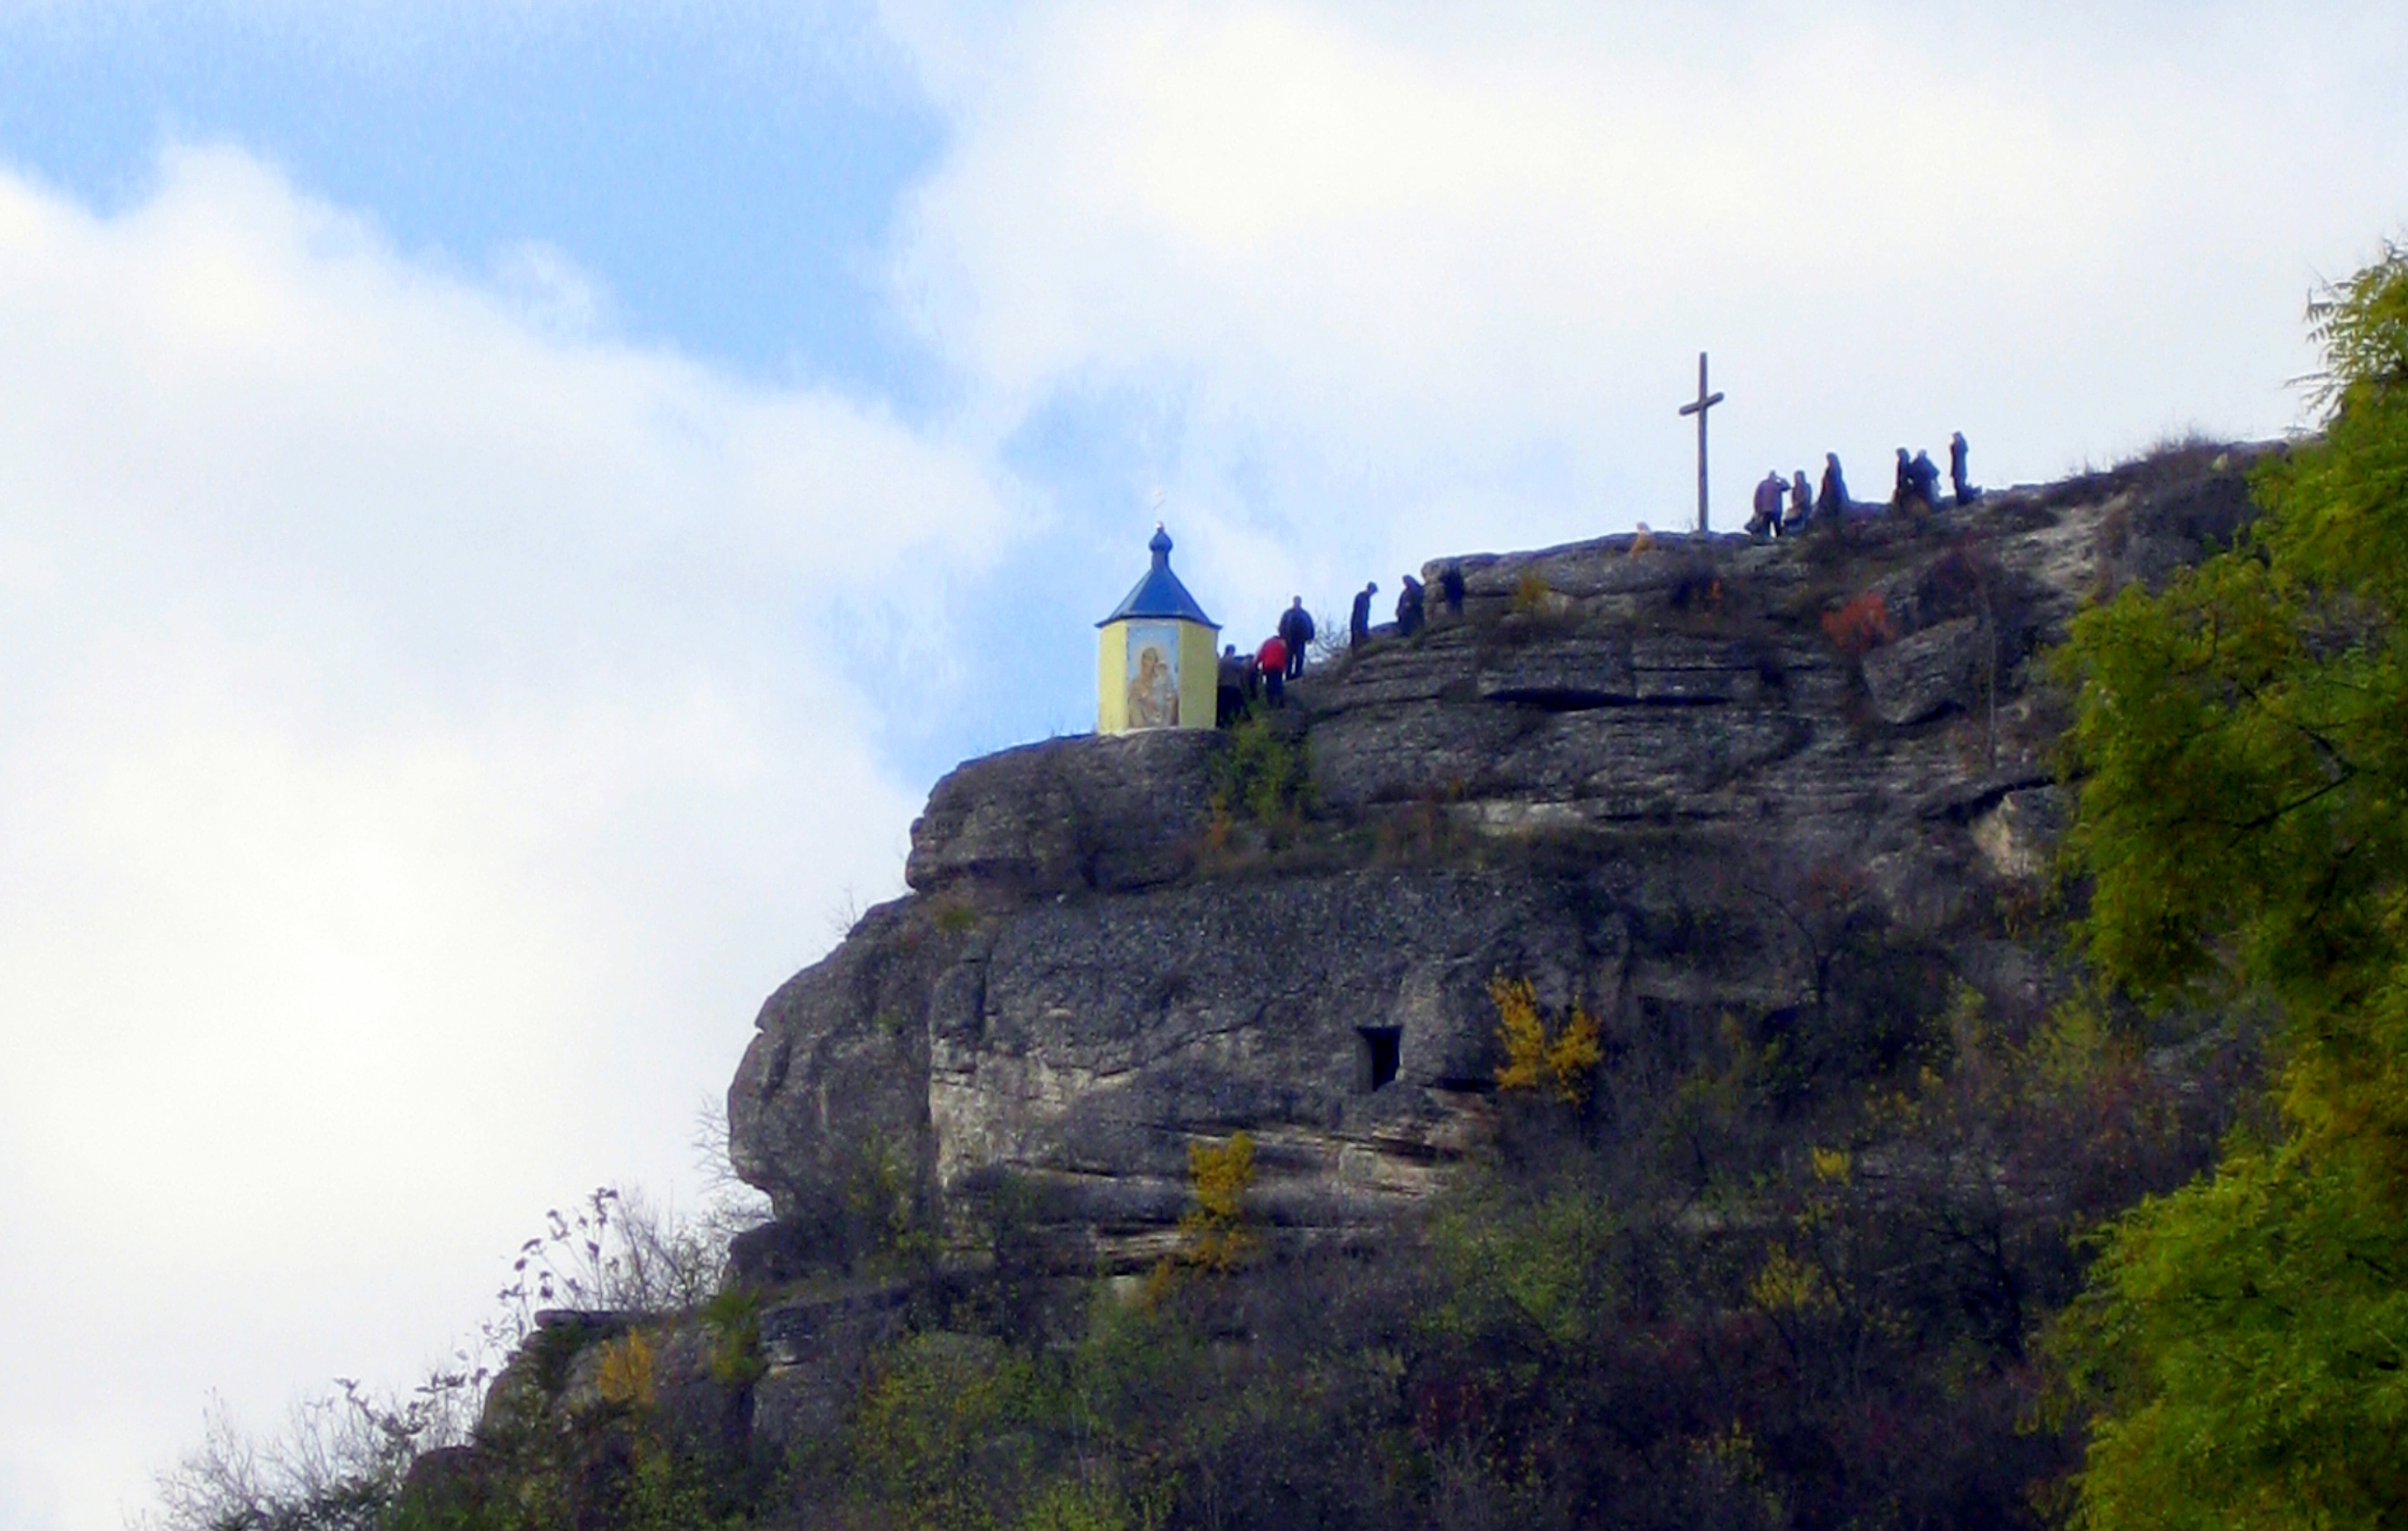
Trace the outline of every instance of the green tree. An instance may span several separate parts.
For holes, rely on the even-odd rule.
[[[2235,1141],[2212,1177],[2141,1206],[2104,1234],[2088,1290],[2058,1329],[2056,1347],[2094,1414],[2075,1518],[2091,1528],[2400,1525],[2408,1515],[2408,249],[2390,246],[2378,263],[2319,295],[2309,315],[2326,359],[2324,436],[2258,470],[2253,486],[2264,514],[2232,548],[2150,594],[2134,587],[2078,618],[2059,662],[2078,698],[2067,765],[2081,789],[2068,853],[2093,886],[2083,937],[2101,973],[2157,1007],[2224,1005],[2258,994],[2280,1009],[2279,1130],[2269,1139]]]

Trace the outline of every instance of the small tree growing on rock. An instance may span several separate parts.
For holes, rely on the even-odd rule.
[[[1499,1016],[1498,1035],[1508,1059],[1496,1072],[1498,1087],[1510,1091],[1548,1088],[1559,1103],[1577,1106],[1585,1100],[1591,1073],[1602,1059],[1599,1023],[1577,1003],[1552,1032],[1541,1015],[1533,984],[1527,980],[1510,980],[1500,973],[1491,978],[1487,992]]]
[[[1225,1274],[1237,1268],[1253,1252],[1257,1238],[1244,1224],[1243,1198],[1254,1180],[1254,1140],[1241,1129],[1222,1145],[1193,1141],[1188,1147],[1189,1176],[1195,1202],[1178,1222],[1181,1247],[1174,1260],[1167,1258],[1156,1266],[1150,1287],[1156,1297],[1167,1291],[1178,1266]]]

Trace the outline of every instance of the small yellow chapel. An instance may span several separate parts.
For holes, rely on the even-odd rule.
[[[1154,728],[1212,728],[1215,721],[1219,624],[1211,622],[1169,567],[1172,540],[1159,523],[1149,544],[1153,562],[1147,573],[1110,615],[1099,622],[1097,733],[1121,734]]]

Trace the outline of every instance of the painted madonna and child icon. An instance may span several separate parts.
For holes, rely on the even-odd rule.
[[[1177,630],[1170,623],[1132,626],[1128,641],[1129,651],[1126,712],[1130,729],[1178,727],[1181,720]]]

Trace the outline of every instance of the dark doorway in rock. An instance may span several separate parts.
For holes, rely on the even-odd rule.
[[[1401,1029],[1397,1027],[1358,1027],[1357,1032],[1362,1043],[1360,1077],[1365,1091],[1376,1091],[1394,1080],[1398,1075],[1400,1052]]]

